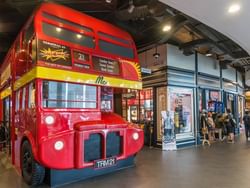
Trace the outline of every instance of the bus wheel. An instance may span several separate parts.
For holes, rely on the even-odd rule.
[[[42,183],[45,175],[45,168],[38,164],[34,159],[32,152],[31,147],[28,141],[24,141],[22,145],[21,152],[21,165],[22,175],[26,183],[33,186],[38,185]]]

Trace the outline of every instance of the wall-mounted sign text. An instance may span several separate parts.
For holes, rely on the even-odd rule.
[[[106,82],[103,76],[98,76],[95,82],[96,84],[105,85],[107,84],[107,80]]]
[[[95,70],[108,73],[110,74],[114,74],[118,75],[119,73],[119,65],[118,61],[108,59],[95,56],[92,57],[93,66],[94,70]]]

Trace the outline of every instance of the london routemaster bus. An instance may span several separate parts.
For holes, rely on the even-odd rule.
[[[130,35],[126,32],[110,24],[66,7],[51,3],[45,3],[37,8],[24,26],[8,52],[1,66],[0,73],[1,120],[10,132],[10,150],[12,162],[22,175],[25,181],[32,186],[42,183],[46,175],[50,174],[50,179],[57,178],[59,172],[63,174],[64,181],[74,181],[82,175],[89,177],[116,170],[131,165],[134,157],[142,147],[144,142],[143,131],[133,124],[128,123],[115,113],[114,109],[119,102],[114,97],[129,89],[142,89],[140,69],[135,45]],[[70,172],[69,178],[65,175]]]

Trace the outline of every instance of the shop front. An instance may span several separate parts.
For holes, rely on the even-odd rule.
[[[222,102],[221,91],[219,90],[203,88],[199,88],[199,112],[202,112],[203,108],[204,109],[207,111],[217,113],[223,113],[224,111],[224,103]]]
[[[144,131],[144,137],[145,145],[151,146],[153,142],[153,136],[152,132],[154,116],[153,109],[153,88],[145,88],[140,91],[136,90],[130,90],[126,93],[122,94],[122,115],[125,120],[138,124]]]

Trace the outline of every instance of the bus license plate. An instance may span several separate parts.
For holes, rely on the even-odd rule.
[[[116,158],[114,157],[109,158],[100,160],[96,160],[94,163],[94,168],[97,169],[105,168],[113,166],[116,164]]]

